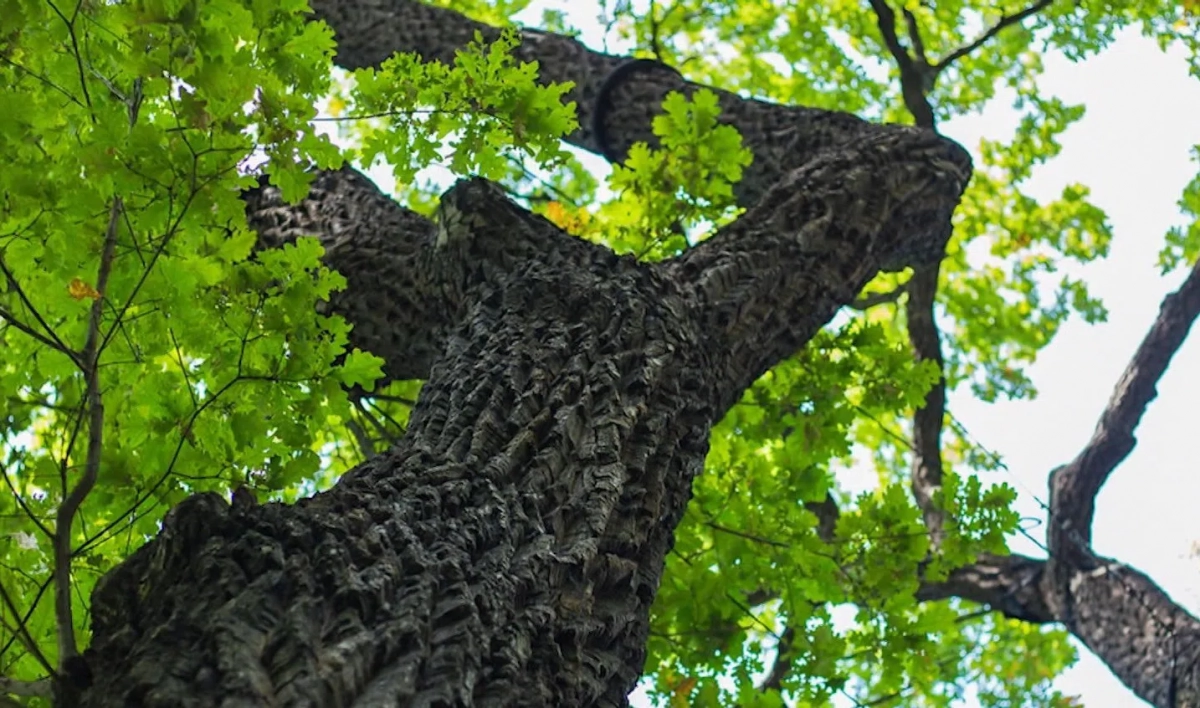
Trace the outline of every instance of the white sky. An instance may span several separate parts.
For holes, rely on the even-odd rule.
[[[1035,170],[1024,191],[1042,200],[1054,200],[1067,183],[1081,182],[1092,188],[1092,201],[1108,213],[1115,234],[1108,259],[1069,272],[1085,278],[1095,295],[1102,298],[1110,313],[1107,323],[1091,327],[1076,318],[1068,322],[1029,373],[1041,393],[1035,401],[984,404],[964,392],[950,397],[952,410],[974,440],[1003,457],[1010,471],[987,475],[984,482],[1007,482],[1019,490],[1018,510],[1024,516],[1044,521],[1048,471],[1070,460],[1086,443],[1118,377],[1155,316],[1162,297],[1180,284],[1183,272],[1160,277],[1155,261],[1167,228],[1183,221],[1176,204],[1182,189],[1200,167],[1189,159],[1191,146],[1200,144],[1200,81],[1189,77],[1182,49],[1162,53],[1154,42],[1127,30],[1103,54],[1076,65],[1055,54],[1046,56],[1041,93],[1088,106],[1086,116],[1063,135],[1061,155]],[[1195,333],[1177,355],[1139,429],[1138,446],[1099,494],[1093,537],[1096,551],[1130,564],[1151,575],[1174,599],[1200,615],[1200,559],[1192,554],[1192,544],[1200,540],[1200,515],[1194,512],[1200,493],[1200,469],[1191,439],[1200,429],[1200,338]],[[1143,704],[1081,645],[1079,661],[1055,685],[1069,695],[1080,695],[1088,708],[1125,708]],[[1001,93],[982,114],[944,123],[941,130],[974,151],[980,137],[1008,139],[1018,120],[1010,94]],[[536,23],[542,7],[569,7],[568,16],[591,46],[601,48],[593,3],[536,0],[520,18]],[[1011,543],[1014,551],[1041,558],[1045,553],[1019,536]],[[874,485],[874,472],[866,479],[842,479],[849,488]],[[393,182],[385,168],[370,172],[385,189]],[[585,163],[605,172],[603,161],[586,156]],[[1044,525],[1030,529],[1034,538],[1044,539]],[[648,705],[643,697],[635,695],[635,705]]]

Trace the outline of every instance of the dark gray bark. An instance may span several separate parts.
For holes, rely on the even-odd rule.
[[[268,188],[247,195],[249,214],[266,248],[302,233],[318,233],[351,287],[332,305],[355,323],[354,343],[383,356],[392,377],[429,377],[407,435],[396,448],[354,471],[329,492],[291,507],[198,497],[171,512],[161,536],[104,579],[93,599],[93,643],[86,655],[95,683],[81,695],[83,705],[621,705],[641,670],[648,614],[675,526],[703,460],[709,427],[759,374],[803,345],[879,269],[935,261],[948,235],[949,215],[970,171],[965,152],[924,130],[871,125],[847,115],[747,100],[719,91],[725,121],[737,126],[756,155],[737,196],[751,211],[724,232],[674,262],[643,266],[570,238],[474,181],[446,195],[442,229],[394,205],[352,170],[326,174],[303,205],[287,209]],[[1142,575],[1108,561],[991,556],[919,591],[920,598],[966,597],[1030,622],[1062,622],[1102,657],[1133,690],[1160,706],[1197,706],[1196,623]],[[540,61],[545,80],[573,80],[582,127],[568,140],[614,158],[650,135],[650,120],[667,91],[696,88],[671,71],[650,68],[607,80],[624,60],[591,51],[571,39],[528,30],[517,56]],[[314,0],[313,9],[337,31],[341,66],[369,66],[398,50],[444,60],[483,26],[410,0]],[[914,463],[914,493],[926,500],[940,480],[940,462],[925,452]],[[939,403],[923,415],[934,445],[942,416]],[[937,510],[926,504],[926,518],[936,536]],[[1168,618],[1174,630],[1164,638],[1155,617]],[[924,269],[926,290],[936,286],[936,269]],[[932,308],[932,289],[919,306]]]
[[[759,373],[803,344],[880,269],[937,255],[949,234],[949,217],[971,170],[963,149],[925,131],[896,127],[820,155],[785,179],[738,222],[676,261],[648,266],[569,236],[506,200],[498,189],[480,181],[462,182],[444,196],[437,228],[397,206],[351,169],[322,175],[306,203],[287,208],[269,188],[247,194],[248,211],[265,248],[306,232],[322,236],[330,263],[346,271],[352,288],[334,305],[356,321],[357,342],[384,355],[393,374],[429,376],[404,438],[394,449],[347,474],[332,490],[291,507],[202,494],[170,512],[161,535],[108,575],[93,595],[93,641],[85,656],[94,680],[80,700],[84,706],[333,705],[448,705],[583,706],[623,705],[643,666],[649,614],[667,551],[705,456],[709,427]]]

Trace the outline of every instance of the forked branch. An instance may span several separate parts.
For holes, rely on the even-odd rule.
[[[1051,524],[1049,534],[1050,551],[1055,557],[1081,563],[1090,552],[1091,530],[1097,493],[1119,463],[1127,457],[1136,444],[1134,432],[1150,402],[1157,396],[1157,385],[1200,312],[1200,263],[1196,263],[1178,290],[1166,297],[1161,305],[1159,315],[1140,344],[1117,384],[1089,442],[1070,463],[1056,470],[1051,476]]]

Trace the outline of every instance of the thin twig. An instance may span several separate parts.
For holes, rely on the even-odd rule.
[[[14,485],[5,465],[0,462],[0,473],[18,505],[33,524],[48,538],[53,539],[53,532],[48,528],[28,505],[23,495],[21,495]]]
[[[892,290],[884,292],[872,293],[861,297],[848,304],[853,309],[862,311],[881,304],[896,302],[900,296],[907,292],[907,283],[903,283]]]
[[[42,328],[48,336],[45,336],[16,320],[14,316],[0,309],[0,318],[8,322],[13,326],[31,336],[52,349],[68,356],[78,366],[82,367],[82,360],[80,355],[62,341],[54,330],[35,307],[13,274],[6,265],[0,256],[0,272],[8,282],[8,286],[14,290],[23,305]]]
[[[952,52],[932,66],[935,75],[942,71],[955,61],[969,54],[977,49],[1007,27],[1018,23],[1051,5],[1055,0],[1039,0],[1033,4],[1013,15],[1002,15],[999,21],[975,40],[968,44]]]
[[[28,615],[16,627],[12,627],[13,636],[19,639],[22,645],[34,658],[48,674],[55,675],[55,670],[47,658],[41,651],[37,643],[29,633],[27,621]],[[22,616],[3,583],[0,583],[0,601],[11,617],[15,619]]]
[[[903,8],[902,11],[905,18],[910,40],[912,43],[916,57],[922,65],[928,65],[924,44],[919,29],[916,17],[908,8]]]

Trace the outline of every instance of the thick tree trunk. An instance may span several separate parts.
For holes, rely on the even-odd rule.
[[[353,170],[325,174],[306,203],[287,209],[268,188],[247,195],[250,216],[265,248],[313,232],[351,285],[332,305],[355,324],[354,343],[384,357],[389,376],[429,378],[402,444],[351,473],[330,492],[291,507],[199,496],[171,512],[161,536],[104,579],[94,597],[90,689],[61,688],[85,705],[621,705],[641,669],[648,613],[674,529],[702,463],[708,428],[759,374],[800,347],[877,269],[935,260],[948,233],[948,215],[969,172],[964,152],[922,131],[870,125],[848,115],[747,100],[718,90],[726,122],[736,124],[756,156],[737,195],[752,210],[724,232],[674,262],[642,266],[568,237],[510,205],[486,185],[468,182],[446,196],[441,228],[393,204]],[[988,557],[918,591],[919,599],[966,597],[1028,622],[1063,622],[1139,693],[1159,706],[1196,706],[1198,623],[1141,574],[1091,554],[1086,535],[1094,492],[1128,449],[1107,457],[1087,451],[1056,482],[1049,562],[1016,556]],[[573,81],[582,125],[569,141],[615,159],[637,140],[651,140],[650,120],[667,91],[696,88],[670,69],[603,55],[565,37],[526,30],[518,56],[541,62],[544,79]],[[341,66],[371,66],[397,49],[443,60],[485,26],[411,0],[314,0],[313,7],[338,33]],[[1164,316],[1177,346],[1199,307],[1200,269]],[[1136,422],[1106,415],[1096,445],[1131,432]],[[888,7],[873,1],[887,39]],[[1134,361],[1130,376],[1154,383]],[[914,478],[917,494],[938,482]]]
[[[102,580],[93,596],[93,639],[84,657],[93,679],[89,688],[61,687],[85,706],[305,705],[622,706],[642,669],[649,613],[673,534],[703,463],[710,426],[761,372],[802,345],[881,268],[936,257],[949,234],[949,217],[971,170],[963,149],[923,130],[878,129],[854,146],[829,149],[793,172],[740,220],[676,261],[649,266],[571,237],[508,202],[497,188],[479,181],[461,183],[443,197],[438,229],[398,207],[351,170],[321,175],[308,201],[289,209],[270,188],[246,195],[250,216],[266,247],[307,232],[323,237],[330,263],[346,271],[351,287],[335,306],[355,320],[359,341],[385,356],[394,375],[429,376],[404,438],[396,448],[347,474],[331,491],[295,505],[254,505],[248,495],[195,497],[169,513],[161,534]]]
[[[481,232],[465,223],[442,244],[454,270],[474,259],[487,276],[472,280],[453,299],[460,308],[401,445],[348,475],[332,491],[295,506],[229,504],[214,495],[197,497],[173,511],[161,539],[138,552],[95,596],[96,638],[88,659],[102,669],[87,705],[203,706],[235,700],[247,705],[620,705],[643,664],[646,620],[673,529],[704,456],[713,407],[706,353],[676,285],[644,266],[582,241],[566,239],[511,209],[508,228]],[[493,210],[502,203],[487,187],[469,183],[452,196]]]

